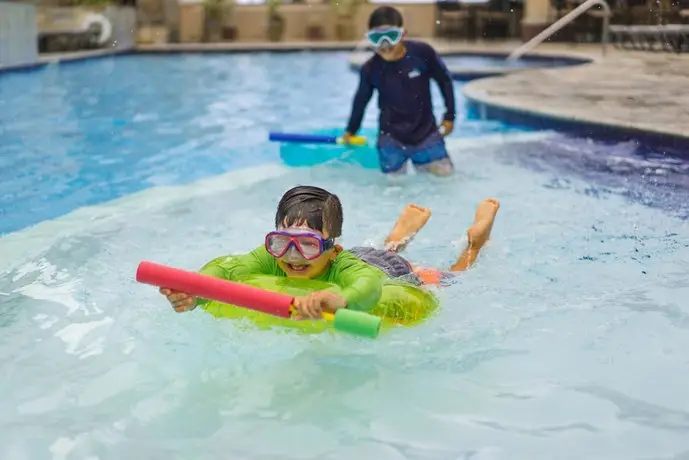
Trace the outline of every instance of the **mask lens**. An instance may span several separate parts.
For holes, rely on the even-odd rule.
[[[311,259],[317,257],[321,252],[321,241],[317,238],[313,236],[300,236],[296,238],[298,247],[303,256],[307,259]]]
[[[272,233],[267,236],[266,241],[266,248],[270,254],[276,257],[281,257],[286,251],[290,243],[291,238],[285,235],[274,233]]]
[[[314,259],[322,253],[323,245],[322,240],[318,237],[314,235],[302,234],[287,234],[279,232],[271,232],[266,237],[265,245],[268,252],[275,257],[279,258],[284,257],[288,252],[291,245],[300,253],[302,257],[308,260]]]
[[[369,41],[375,46],[381,46],[384,41],[394,45],[399,42],[402,34],[402,30],[397,28],[393,28],[389,29],[368,31],[368,37]]]

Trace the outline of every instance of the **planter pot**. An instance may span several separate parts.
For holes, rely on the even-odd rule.
[[[234,26],[227,26],[222,28],[222,36],[223,40],[228,41],[233,41],[237,39],[238,32],[236,27]]]
[[[306,29],[306,39],[310,41],[316,41],[323,40],[324,36],[323,27],[319,25],[309,25]]]

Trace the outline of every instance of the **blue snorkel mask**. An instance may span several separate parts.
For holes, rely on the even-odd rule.
[[[367,32],[366,36],[370,44],[377,48],[382,47],[387,42],[388,46],[394,46],[400,42],[404,35],[404,29],[400,27],[389,27],[391,28],[377,29],[372,29]]]

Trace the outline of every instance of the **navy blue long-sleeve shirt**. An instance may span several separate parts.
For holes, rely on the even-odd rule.
[[[446,110],[443,120],[454,121],[456,113],[452,79],[447,68],[442,60],[431,46],[422,42],[408,40],[404,42],[407,54],[400,60],[388,62],[376,54],[363,65],[360,72],[360,82],[353,103],[351,115],[347,127],[349,133],[356,134],[360,127],[366,107],[372,96],[374,88],[378,90],[378,103],[380,111],[379,128],[381,134],[386,134],[405,145],[417,145],[425,140],[437,127],[433,111],[430,84],[431,78],[438,83],[445,103]]]

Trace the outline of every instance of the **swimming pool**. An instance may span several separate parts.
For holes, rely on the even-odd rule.
[[[507,60],[508,53],[492,52],[463,52],[459,53],[443,53],[442,56],[454,80],[465,82],[480,78],[500,75],[515,71],[537,68],[548,68],[561,67],[585,64],[591,62],[590,58],[572,56],[568,57],[540,55],[529,54],[513,61]],[[372,52],[356,51],[350,58],[350,67],[355,70],[359,69],[372,54]]]
[[[2,223],[8,235],[0,239],[0,359],[4,370],[0,385],[0,458],[63,459],[92,458],[241,459],[492,459],[671,458],[689,450],[688,333],[686,272],[689,267],[687,163],[660,155],[641,155],[632,144],[605,145],[546,132],[529,132],[472,120],[462,123],[449,145],[460,172],[449,181],[415,176],[390,184],[374,170],[334,163],[292,170],[279,163],[278,147],[264,143],[268,130],[307,130],[343,124],[356,77],[348,72],[345,55],[306,53],[296,55],[160,56],[110,58],[0,77]],[[306,336],[241,330],[231,321],[217,321],[199,312],[175,316],[153,289],[132,282],[137,263],[144,259],[192,269],[217,255],[251,249],[271,225],[277,199],[284,190],[300,182],[324,186],[339,194],[345,206],[345,245],[381,241],[404,204],[412,202],[433,208],[433,218],[407,251],[413,261],[444,267],[458,252],[477,201],[491,195],[503,201],[491,241],[476,266],[442,294],[442,314],[418,328],[398,330],[372,343],[341,336]],[[376,109],[369,109],[366,125],[374,123]]]
[[[467,68],[496,68],[500,69],[509,68],[560,67],[582,64],[589,61],[582,59],[567,58],[555,57],[546,57],[530,55],[525,56],[517,60],[509,61],[506,59],[509,54],[493,53],[495,54],[477,53],[461,53],[459,54],[450,54],[443,57],[448,66],[455,66]]]

